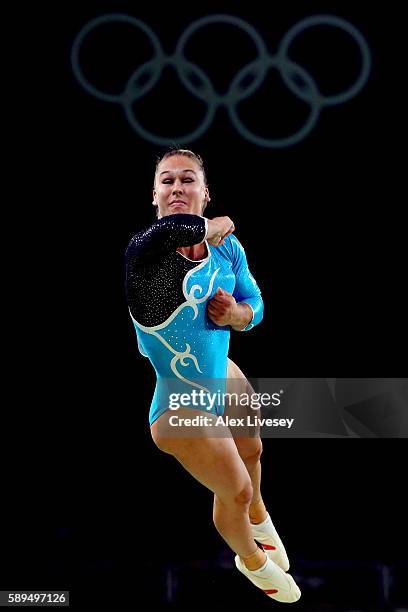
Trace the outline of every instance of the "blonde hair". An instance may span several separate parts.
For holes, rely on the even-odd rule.
[[[195,153],[192,150],[175,148],[167,151],[162,156],[157,158],[156,164],[155,175],[157,174],[158,167],[161,162],[169,157],[176,156],[185,156],[197,162],[203,174],[204,179],[204,183],[207,187],[207,180],[203,161],[200,155]]]

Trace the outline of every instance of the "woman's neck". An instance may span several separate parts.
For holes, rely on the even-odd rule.
[[[205,243],[201,243],[201,244],[184,247],[178,247],[177,250],[179,252],[189,259],[196,260],[204,259],[207,254],[207,249]]]

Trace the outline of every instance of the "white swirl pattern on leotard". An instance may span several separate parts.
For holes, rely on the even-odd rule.
[[[187,272],[183,280],[183,293],[186,300],[162,323],[156,326],[148,327],[141,324],[134,319],[129,309],[130,315],[135,325],[144,332],[154,336],[171,352],[175,355],[171,360],[170,365],[171,369],[178,378],[191,385],[209,392],[207,388],[183,377],[176,367],[178,362],[184,367],[188,366],[187,359],[191,360],[198,372],[202,373],[195,355],[191,353],[191,346],[186,342],[186,349],[182,352],[178,351],[171,346],[157,331],[167,327],[182,310],[187,307],[192,307],[194,314],[193,321],[198,315],[198,311],[197,304],[204,302],[211,294],[215,278],[220,268],[217,268],[212,275],[210,280],[208,289],[204,296],[199,298],[194,294],[197,290],[203,294],[203,287],[198,284],[194,284],[187,292],[187,283],[190,277],[197,271],[206,265],[208,260],[206,260],[198,266]]]

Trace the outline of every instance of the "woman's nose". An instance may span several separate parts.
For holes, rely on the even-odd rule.
[[[173,185],[173,193],[182,192],[182,183],[176,184],[175,182]]]

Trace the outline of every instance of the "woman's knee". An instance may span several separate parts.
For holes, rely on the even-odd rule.
[[[236,506],[249,506],[252,500],[253,496],[253,488],[250,480],[248,480],[236,493],[233,500]]]
[[[260,461],[263,450],[262,442],[260,438],[255,439],[247,439],[243,442],[242,438],[239,442],[238,451],[241,458],[244,463],[247,467],[253,467]]]
[[[248,478],[233,488],[228,491],[223,491],[219,494],[215,493],[216,506],[229,507],[233,506],[237,508],[242,508],[250,505],[253,497],[253,487],[250,479]]]

